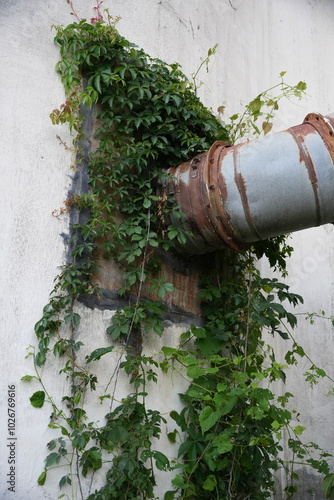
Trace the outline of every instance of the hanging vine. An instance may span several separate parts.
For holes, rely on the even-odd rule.
[[[105,12],[105,21],[98,1],[90,23],[80,19],[69,0],[75,22],[65,27],[56,25],[56,40],[62,58],[57,65],[66,93],[66,103],[50,114],[53,124],[67,123],[76,136],[74,141],[78,162],[81,157],[83,106],[96,109],[97,147],[90,155],[88,165],[89,191],[70,198],[57,216],[71,210],[85,215],[72,227],[71,260],[62,269],[40,320],[35,327],[38,344],[30,349],[35,369],[34,375],[25,375],[24,381],[36,379],[42,386],[29,400],[37,409],[48,403],[53,408],[49,426],[60,433],[48,445],[49,451],[37,484],[44,485],[49,474],[63,471],[58,484],[63,495],[90,500],[155,498],[155,470],[175,472],[171,487],[164,495],[165,500],[180,498],[213,499],[264,499],[270,497],[275,487],[275,471],[282,467],[290,471],[290,481],[285,490],[286,498],[291,498],[297,490],[297,473],[292,469],[295,458],[327,476],[326,493],[330,496],[332,485],[325,453],[314,444],[303,444],[300,437],[304,429],[288,406],[292,394],[288,393],[275,397],[271,382],[285,379],[284,369],[306,354],[295,341],[283,361],[276,360],[274,351],[263,339],[264,330],[288,339],[298,320],[283,304],[296,305],[303,300],[277,279],[263,279],[255,267],[256,257],[266,254],[272,266],[285,271],[285,258],[292,252],[284,236],[262,243],[243,256],[225,252],[223,265],[217,257],[203,278],[199,296],[205,321],[202,327],[193,325],[181,335],[179,348],[165,346],[159,357],[145,355],[130,341],[135,333],[139,343],[142,335],[163,335],[163,315],[168,309],[163,300],[174,288],[161,273],[163,257],[185,243],[187,236],[181,225],[165,224],[168,213],[177,219],[182,217],[180,210],[159,193],[158,187],[167,180],[166,169],[209,149],[213,141],[241,137],[250,127],[258,133],[267,133],[281,97],[302,96],[306,86],[302,81],[293,87],[286,83],[282,72],[277,96],[266,90],[248,105],[245,116],[233,115],[227,128],[201,103],[195,92],[196,84],[188,80],[177,64],[167,64],[150,56],[120,35],[116,29],[117,20]],[[102,258],[112,260],[121,270],[123,284],[117,293],[128,303],[115,312],[106,333],[110,339],[110,346],[98,347],[86,355],[84,365],[77,359],[85,346],[74,338],[81,319],[75,305],[83,296],[103,294],[94,279]],[[190,382],[189,388],[181,396],[182,410],[168,409],[176,428],[167,437],[179,450],[173,461],[159,450],[159,438],[164,430],[165,416],[146,405],[149,384],[158,384],[160,371],[168,375],[175,372]],[[99,400],[111,405],[103,423],[88,421],[85,394],[96,391],[97,377],[90,369],[105,355],[114,356],[115,376],[122,370],[129,376],[129,394],[118,402],[109,388]],[[52,353],[64,361],[61,372],[69,379],[71,391],[58,402],[45,385],[40,370]],[[287,464],[281,457],[283,428],[287,431],[291,460]],[[315,383],[327,374],[311,362],[310,372]],[[104,486],[95,488],[94,474],[103,469],[105,473]],[[143,285],[150,292],[154,292],[159,300],[143,298]]]

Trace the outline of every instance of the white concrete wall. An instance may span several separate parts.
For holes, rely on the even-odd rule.
[[[71,139],[65,127],[52,126],[48,114],[64,101],[63,88],[53,68],[58,59],[58,50],[53,44],[52,24],[68,24],[72,20],[66,0],[2,0],[0,23],[1,52],[0,77],[1,111],[0,132],[2,148],[0,162],[2,194],[0,198],[1,214],[0,345],[2,361],[0,371],[0,498],[22,500],[56,498],[56,481],[51,479],[42,488],[36,484],[47,450],[45,444],[55,435],[47,430],[50,408],[35,410],[29,404],[29,397],[38,385],[20,382],[21,376],[32,372],[31,359],[25,359],[25,348],[35,342],[33,327],[47,301],[58,267],[64,263],[65,249],[61,233],[69,231],[66,217],[59,220],[50,214],[61,206],[71,184],[73,154],[58,144],[57,134],[70,145]],[[334,1],[327,0],[104,0],[104,7],[109,7],[112,14],[122,16],[118,28],[121,33],[151,54],[169,62],[178,61],[189,76],[196,70],[210,47],[219,44],[216,56],[212,57],[209,74],[203,70],[198,78],[204,82],[199,91],[205,103],[214,109],[225,103],[227,116],[242,110],[244,105],[260,92],[276,83],[280,72],[287,71],[286,77],[292,84],[304,79],[308,85],[308,96],[298,106],[286,103],[280,107],[276,129],[298,124],[310,110],[325,114],[334,110],[334,72],[331,58],[334,39]],[[297,233],[291,241],[296,250],[289,264],[291,286],[306,299],[300,312],[325,310],[328,315],[333,314],[333,226]],[[293,372],[291,386],[308,431],[308,437],[334,452],[333,421],[332,417],[333,399],[325,396],[329,388],[326,381],[312,389],[303,386],[298,374]],[[333,377],[333,329],[330,324],[323,321],[312,327],[303,320],[296,336],[319,364]],[[8,385],[15,385],[17,397],[16,493],[7,491],[7,389]],[[89,347],[95,348],[90,331],[102,336],[103,327],[108,321],[110,313],[86,310],[81,330],[83,341]],[[46,382],[54,393],[61,395],[66,383],[46,371]],[[92,17],[93,0],[75,1],[79,16]],[[168,391],[174,401],[179,389],[172,385]]]

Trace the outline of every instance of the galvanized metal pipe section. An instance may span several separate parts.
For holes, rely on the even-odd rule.
[[[180,207],[185,216],[184,226],[194,234],[189,238],[184,250],[190,253],[199,254],[227,246],[240,251],[249,247],[253,242],[286,233],[334,222],[334,114],[324,117],[318,114],[312,113],[305,118],[304,123],[282,132],[259,139],[234,146],[221,142],[216,142],[207,153],[199,155],[190,161],[169,170],[173,177],[167,185],[167,193],[174,196],[175,201]]]

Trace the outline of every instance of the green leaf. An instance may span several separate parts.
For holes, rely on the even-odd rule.
[[[229,439],[229,435],[223,433],[221,434],[220,434],[215,437],[214,438],[212,442],[213,446],[217,447],[217,449],[218,453],[223,454],[228,452],[232,450],[233,446]]]
[[[52,450],[56,447],[57,444],[57,441],[56,440],[52,440],[49,444],[48,442],[48,447],[51,451]]]
[[[174,500],[176,492],[170,490],[166,492],[164,496],[164,500]]]
[[[40,486],[44,485],[46,480],[47,472],[45,469],[40,475],[37,480],[38,485],[40,485]]]
[[[213,491],[217,485],[217,482],[215,476],[212,474],[210,474],[206,479],[203,484],[202,488],[208,491]]]
[[[271,308],[275,310],[280,316],[284,317],[286,312],[286,311],[282,305],[278,303],[271,303]]]
[[[167,356],[171,356],[178,352],[179,351],[175,348],[167,347],[163,346],[161,350],[163,354],[165,354]]]
[[[306,83],[302,81],[301,81],[296,85],[296,89],[300,91],[305,91],[307,87]]]
[[[171,230],[169,231],[168,232],[168,236],[172,241],[178,234],[179,233],[175,230]]]
[[[194,444],[195,443],[191,440],[187,440],[181,444],[178,451],[178,457],[180,457],[186,453],[190,451],[189,450],[193,448]]]
[[[279,330],[273,330],[278,333],[282,339],[287,340],[290,338],[290,337],[287,332],[286,332]]]
[[[102,466],[102,455],[100,451],[95,447],[92,448],[87,450],[82,454],[80,461],[80,463],[82,467],[82,473],[84,477],[86,477],[89,470],[95,471],[100,469]]]
[[[100,82],[101,75],[99,74],[97,74],[94,79],[94,84],[97,90],[100,94],[102,93],[101,89]]]
[[[61,489],[64,485],[68,484],[71,485],[71,478],[67,475],[65,476],[64,476],[60,479],[59,484],[59,488]]]
[[[157,293],[160,298],[164,298],[167,292],[170,293],[174,291],[174,287],[172,283],[165,282],[166,277],[164,277],[160,279],[152,279],[153,284],[149,287],[148,291],[151,292],[157,290]],[[151,245],[153,241],[156,245],[158,245],[156,241],[154,240],[149,240],[149,241]]]
[[[162,471],[164,470],[168,470],[169,468],[169,461],[167,457],[162,453],[158,451],[154,451],[153,454],[153,455],[155,459],[155,464],[157,468],[158,469]]]
[[[152,204],[150,199],[149,198],[145,198],[143,203],[143,207],[147,209],[147,208],[151,207],[151,203]]]
[[[179,419],[179,415],[177,411],[173,410],[170,412],[170,416],[173,420],[177,421]]]
[[[187,369],[187,371],[186,373],[188,377],[195,379],[203,375],[206,372],[202,368],[195,364],[194,365],[190,365]]]
[[[187,482],[186,484],[183,478],[183,474],[182,473],[178,473],[174,478],[173,477],[172,484],[178,488],[187,488]]]
[[[45,460],[45,466],[46,468],[51,466],[55,464],[59,464],[61,456],[60,454],[56,452],[53,452],[47,456]]]
[[[195,337],[199,339],[200,338],[206,338],[206,330],[204,328],[193,326],[195,325],[191,325],[191,332]]]
[[[29,375],[24,375],[26,376],[22,376],[21,379],[23,381],[29,381],[34,378],[36,378],[35,376]]]
[[[86,356],[86,363],[90,363],[90,362],[99,360],[102,356],[113,351],[114,347],[115,346],[109,346],[105,348],[99,348],[95,350],[89,355]]]
[[[73,401],[74,405],[78,405],[79,401],[80,402],[82,392],[81,394],[81,392],[77,392],[77,393],[74,397]]]
[[[296,435],[300,435],[305,431],[306,427],[299,425],[297,426],[293,429]]]
[[[199,416],[199,420],[202,431],[204,433],[211,428],[212,428],[219,418],[220,415],[218,411],[214,412],[212,408],[213,407],[207,406],[201,411],[201,412]]]
[[[41,408],[44,404],[45,400],[45,392],[43,391],[37,391],[30,397],[30,401],[33,407],[37,408]]]
[[[177,431],[175,430],[172,432],[167,433],[167,436],[169,440],[171,443],[175,443],[176,441],[176,439]]]
[[[225,415],[229,414],[238,401],[238,397],[236,395],[232,394],[231,394],[227,396],[226,400],[221,412],[221,415]],[[217,397],[218,395],[215,396]],[[216,402],[216,397],[215,399]]]
[[[330,473],[325,476],[322,482],[321,488],[322,490],[323,495],[327,498],[333,498],[334,496],[334,474],[332,473]]]
[[[171,283],[164,283],[163,286],[165,290],[165,291],[170,293],[174,291],[174,285]]]

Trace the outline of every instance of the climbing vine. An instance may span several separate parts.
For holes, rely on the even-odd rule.
[[[52,410],[49,426],[60,433],[48,443],[48,453],[37,484],[44,485],[49,475],[61,472],[59,479],[60,496],[93,500],[155,498],[156,471],[171,471],[171,487],[164,494],[165,500],[180,498],[213,499],[264,499],[270,497],[275,487],[275,471],[282,467],[290,471],[290,481],[285,490],[286,498],[291,498],[297,490],[297,475],[292,466],[295,458],[327,476],[326,492],[331,493],[331,477],[326,459],[328,455],[313,443],[303,444],[301,437],[304,428],[289,408],[290,392],[276,397],[272,389],[272,382],[285,379],[285,368],[306,355],[295,341],[283,360],[276,360],[275,352],[263,338],[264,330],[288,340],[298,320],[289,308],[302,302],[302,298],[276,279],[263,279],[256,268],[256,258],[265,254],[273,266],[285,271],[285,259],[292,251],[283,236],[260,244],[241,256],[229,251],[213,257],[202,279],[199,296],[202,305],[203,325],[193,325],[181,335],[179,347],[165,346],[157,357],[142,353],[141,340],[144,335],[163,335],[163,318],[168,309],[164,300],[175,288],[162,273],[162,262],[188,240],[181,224],[168,224],[168,220],[182,220],[182,215],[161,188],[168,178],[167,169],[209,149],[215,140],[230,141],[244,135],[250,127],[257,133],[267,133],[280,98],[303,95],[306,85],[301,81],[295,86],[286,85],[283,71],[277,97],[268,91],[262,93],[247,106],[244,116],[234,115],[226,127],[203,105],[196,94],[196,82],[188,80],[177,64],[167,64],[150,56],[120,35],[116,28],[117,19],[101,11],[101,2],[97,1],[94,17],[89,22],[80,19],[69,0],[75,22],[65,27],[56,25],[56,41],[62,58],[56,66],[66,91],[66,102],[50,114],[53,124],[67,123],[75,135],[76,167],[81,168],[86,137],[82,126],[87,108],[94,110],[97,127],[95,133],[97,145],[88,156],[89,189],[68,199],[56,216],[69,212],[79,214],[71,229],[70,258],[57,277],[48,303],[35,327],[37,346],[29,349],[35,372],[22,380],[37,380],[42,386],[29,399],[36,409],[50,403]],[[122,285],[118,291],[123,304],[114,314],[106,333],[111,341],[107,347],[98,346],[89,354],[76,334],[81,319],[76,306],[84,296],[102,296],[104,292],[95,282],[102,259],[113,261],[122,274]],[[168,433],[168,439],[179,450],[173,460],[159,449],[159,439],[165,430],[166,416],[147,405],[148,388],[159,383],[160,374],[169,376],[174,373],[189,381],[189,388],[182,395],[180,409],[167,409],[175,428]],[[98,381],[94,368],[103,356],[113,356],[115,387],[121,370],[128,376],[129,394],[119,401],[107,383],[104,394],[96,398],[109,406],[103,423],[90,421],[87,410],[87,393],[97,394]],[[41,371],[51,354],[64,361],[60,372],[69,380],[71,390],[58,401],[45,386]],[[292,460],[288,463],[281,458],[283,429],[288,433]],[[310,372],[314,383],[327,374],[310,361]]]

